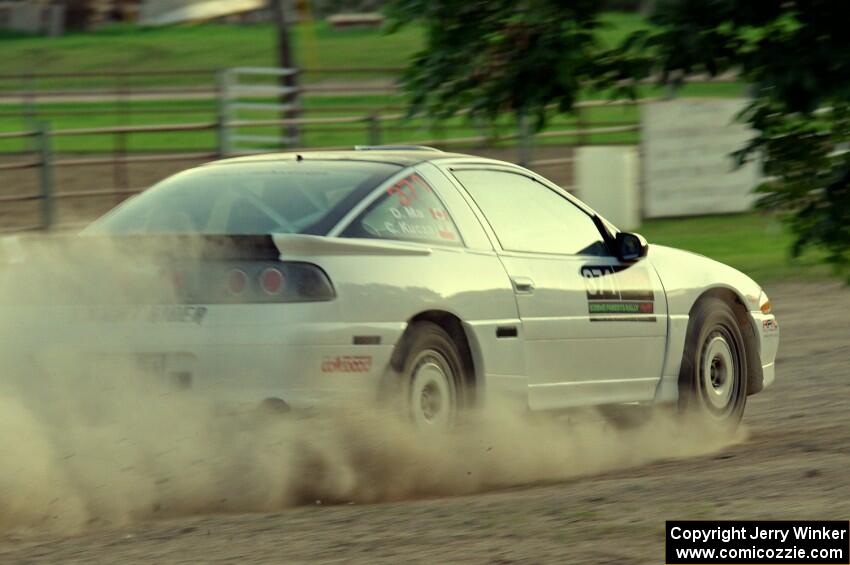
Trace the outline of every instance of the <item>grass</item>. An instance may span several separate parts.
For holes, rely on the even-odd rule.
[[[271,66],[275,64],[276,42],[275,30],[271,24],[242,25],[206,23],[152,28],[123,24],[111,25],[96,31],[72,33],[54,38],[8,33],[0,35],[0,74],[20,74],[36,70],[40,73],[68,73],[116,70],[159,71],[193,69],[216,69],[237,66]],[[424,46],[426,30],[419,24],[410,24],[391,34],[382,29],[334,29],[322,20],[292,25],[292,35],[298,66],[308,71],[317,68],[380,68],[405,66],[411,55]],[[612,45],[630,32],[646,27],[644,20],[636,14],[610,13],[603,17],[604,26],[599,32],[602,42]],[[178,76],[169,79],[172,84],[209,84],[210,76]],[[140,75],[131,81],[132,85],[160,84],[161,78]],[[20,84],[12,83],[0,84],[0,89],[18,89]],[[71,88],[80,81],[63,80],[63,86]],[[108,86],[115,86],[108,81],[101,82]],[[346,78],[343,73],[334,79]],[[387,73],[376,72],[374,77]]]
[[[96,31],[51,38],[10,34],[0,35],[0,73],[26,73],[36,68],[39,73],[61,72],[70,74],[118,69],[142,72],[224,68],[231,66],[273,66],[276,40],[271,25],[202,24],[152,28],[116,24]],[[306,80],[348,81],[358,79],[396,76],[380,68],[401,67],[424,45],[424,28],[412,24],[391,35],[376,29],[333,29],[324,22],[310,22],[293,26],[293,36],[299,65],[304,69],[369,67],[377,70],[369,75],[342,72],[334,75],[306,74]],[[0,104],[0,132],[29,130],[31,123],[22,112],[34,109],[38,120],[46,121],[52,130],[98,127],[209,122],[215,119],[216,109],[213,101],[166,101],[158,102],[39,103],[28,109],[21,103]],[[301,100],[307,116],[365,116],[388,105],[404,105],[401,97],[365,96],[308,97]],[[464,118],[450,120],[435,128],[424,119],[385,124],[380,141],[387,143],[446,137],[466,137],[480,135],[480,130]],[[197,132],[133,134],[127,140],[128,151],[186,151],[209,150],[216,146],[216,134],[211,131]],[[370,142],[366,123],[347,126],[312,126],[305,128],[301,144],[309,147],[354,145]],[[114,135],[56,137],[53,148],[59,152],[96,153],[112,151],[116,139]],[[139,75],[125,79],[127,88],[150,86],[213,86],[212,74],[189,74],[166,77]],[[627,34],[647,26],[636,14],[608,13],[599,34],[603,43],[614,44]],[[35,79],[33,86],[44,89],[116,89],[115,79],[72,76],[66,79]],[[595,108],[585,115],[586,122],[616,122],[636,124],[639,118],[635,108]],[[740,84],[693,84],[682,89],[682,96],[736,96],[744,91]],[[640,140],[636,133],[586,135],[581,141],[593,143],[635,143]],[[0,153],[25,151],[28,146],[23,140],[0,139]],[[572,115],[552,118],[549,129],[575,127],[576,121]],[[27,82],[18,78],[0,82],[0,92],[24,88]],[[515,124],[507,117],[494,127],[501,135],[516,133]],[[642,96],[658,96],[664,94],[658,87],[645,87]],[[576,143],[575,137],[542,141],[542,143]],[[583,98],[606,98],[607,92],[587,92]],[[271,129],[252,128],[251,134],[269,134]],[[334,105],[357,108],[334,111]]]
[[[276,47],[274,28],[268,24],[241,25],[207,24],[146,28],[122,24],[84,33],[73,33],[59,37],[0,37],[0,74],[20,74],[36,70],[40,73],[68,73],[118,70],[149,71],[169,71],[191,69],[217,69],[238,66],[275,66]],[[298,65],[307,70],[319,68],[401,67],[423,43],[423,30],[417,26],[409,26],[389,36],[382,30],[366,29],[334,30],[322,21],[293,26],[293,39]],[[212,77],[204,74],[168,77],[171,85],[210,84]],[[36,86],[61,86],[67,88],[93,87],[91,78],[72,79],[40,83]],[[161,85],[164,78],[139,75],[130,79],[129,86]],[[10,82],[0,87],[7,89],[20,89],[20,83]],[[101,80],[100,86],[114,87],[115,80]],[[347,77],[343,73],[335,79]]]
[[[810,252],[797,259],[792,259],[789,252],[794,238],[776,216],[750,213],[748,214],[655,220],[646,221],[639,231],[652,243],[671,246],[695,252],[727,264],[747,274],[759,282],[771,282],[791,278],[799,280],[827,278],[832,274],[829,267],[820,263],[822,255],[816,252]]]

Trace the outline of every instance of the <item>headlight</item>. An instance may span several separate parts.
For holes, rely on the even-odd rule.
[[[771,306],[770,301],[768,297],[764,291],[761,291],[759,299],[759,307],[760,311],[764,314],[771,314]]]

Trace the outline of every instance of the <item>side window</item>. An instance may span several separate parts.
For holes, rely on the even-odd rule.
[[[453,172],[455,176],[468,191],[483,213],[494,231],[503,249],[511,251],[579,255],[609,255],[602,236],[590,216],[561,195],[549,188],[523,175],[504,171],[484,170],[461,170]]]
[[[462,240],[456,227],[448,212],[433,190],[422,177],[414,173],[387,188],[386,193],[379,198],[346,228],[342,236],[419,242],[461,246]]]

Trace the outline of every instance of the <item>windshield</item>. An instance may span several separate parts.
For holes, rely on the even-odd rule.
[[[191,233],[237,235],[256,235],[272,233],[298,233],[324,235],[358,202],[386,179],[400,170],[399,166],[381,163],[352,161],[276,161],[264,162],[236,163],[192,169],[169,178],[121,205],[89,227],[86,233]]]

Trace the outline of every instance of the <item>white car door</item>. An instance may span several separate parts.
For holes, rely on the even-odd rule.
[[[499,243],[499,255],[512,280],[521,321],[529,383],[529,405],[533,410],[582,405],[652,400],[662,372],[667,333],[666,300],[657,274],[646,260],[623,265],[612,255],[591,215],[570,200],[565,194],[518,169],[474,166],[451,167],[450,172],[466,190]]]
[[[480,391],[488,397],[526,402],[527,383],[522,345],[518,336],[519,318],[509,279],[475,211],[455,184],[440,169],[429,163],[422,163],[415,169],[407,169],[377,189],[344,219],[332,234],[347,237],[399,241],[414,245],[421,244],[426,252],[416,256],[369,257],[367,263],[359,256],[335,258],[333,265],[323,264],[337,284],[346,322],[375,326],[378,321],[403,330],[403,321],[425,310],[446,310],[460,318],[470,341],[476,370],[485,383]],[[346,301],[345,296],[357,297]],[[345,276],[335,277],[337,271]]]

